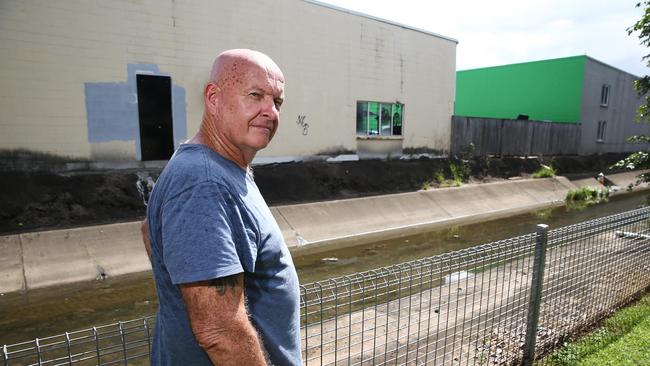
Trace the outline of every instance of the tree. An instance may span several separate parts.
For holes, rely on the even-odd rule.
[[[637,8],[644,7],[644,12],[640,20],[627,29],[628,35],[638,32],[638,37],[640,40],[640,44],[650,48],[650,0],[645,0],[636,4]],[[646,75],[635,81],[634,87],[638,94],[643,97],[643,102],[637,110],[637,122],[642,123],[650,123],[650,76]],[[631,154],[624,159],[617,162],[611,168],[638,169],[650,169],[650,153],[647,151],[640,151]],[[641,142],[650,143],[650,135],[636,135],[628,138],[627,141],[633,143],[637,143]],[[644,182],[650,182],[650,173],[644,173],[637,176],[637,184]],[[650,53],[643,56],[642,60],[650,67]]]

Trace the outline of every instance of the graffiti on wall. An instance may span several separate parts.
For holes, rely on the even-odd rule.
[[[296,121],[296,123],[302,130],[302,135],[304,136],[308,135],[309,131],[309,124],[304,120],[306,120],[306,116],[304,115],[298,115],[298,117]]]

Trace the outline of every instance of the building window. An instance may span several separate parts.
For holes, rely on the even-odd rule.
[[[610,86],[605,84],[602,87],[601,92],[601,96],[600,105],[607,108],[609,99],[609,94]]]
[[[402,136],[402,125],[404,105],[399,103],[385,103],[377,102],[359,101],[357,104],[357,117],[356,121],[357,127],[357,136]]]
[[[605,140],[606,126],[606,121],[599,121],[598,124],[597,137],[596,141],[598,142],[602,142]]]

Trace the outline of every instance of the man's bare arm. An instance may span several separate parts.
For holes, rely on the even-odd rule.
[[[148,256],[151,263],[152,255],[151,246],[148,235],[148,223],[146,218],[142,223],[141,226],[141,230],[143,242]]]
[[[250,322],[244,303],[243,274],[236,275],[200,282],[185,284],[180,286],[187,310],[193,332],[199,344],[206,352],[214,364],[223,365],[267,365],[257,332]]]

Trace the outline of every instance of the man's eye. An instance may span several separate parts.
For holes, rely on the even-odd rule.
[[[273,101],[275,102],[276,109],[278,109],[279,110],[282,105],[283,101],[281,100],[277,100]]]
[[[249,95],[257,98],[261,97],[261,93],[257,92],[250,92]]]

